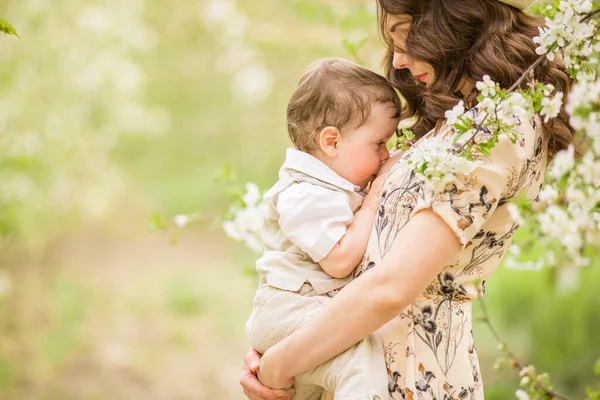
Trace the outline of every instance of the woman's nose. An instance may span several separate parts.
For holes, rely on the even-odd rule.
[[[402,69],[406,68],[410,65],[411,61],[411,57],[404,53],[398,52],[394,52],[392,66],[396,69]]]

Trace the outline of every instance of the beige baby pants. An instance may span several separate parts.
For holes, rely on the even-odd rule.
[[[296,377],[294,386],[296,393],[293,400],[319,400],[324,390],[335,392],[335,400],[381,400],[389,398],[387,375],[382,343],[377,335],[371,334],[362,341],[325,363]],[[296,330],[305,322],[324,309],[326,303],[333,299],[326,295],[316,295],[311,285],[306,282],[298,293],[277,289],[264,284],[259,288],[255,297],[253,311],[247,323],[247,332],[250,345],[261,354]]]

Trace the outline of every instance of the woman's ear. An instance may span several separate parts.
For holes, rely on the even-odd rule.
[[[342,136],[340,131],[337,128],[330,126],[324,128],[319,132],[318,137],[318,142],[320,149],[323,153],[329,157],[334,158],[338,155],[338,148],[342,140]]]

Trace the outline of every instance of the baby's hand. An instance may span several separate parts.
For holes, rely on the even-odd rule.
[[[365,197],[363,203],[363,207],[367,207],[376,213],[378,209],[383,185],[384,182],[387,177],[387,173],[383,175],[380,175],[372,182],[368,193]]]

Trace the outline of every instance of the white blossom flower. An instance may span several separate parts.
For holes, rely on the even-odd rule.
[[[529,375],[534,375],[535,373],[535,369],[533,365],[529,365],[522,368],[519,373],[519,376],[524,377],[522,376]]]
[[[529,114],[527,110],[529,107],[528,102],[521,93],[515,92],[510,95],[507,99],[501,102],[498,108],[498,113],[499,117],[505,125],[510,126],[514,126],[515,122],[515,116],[525,119],[529,118]]]
[[[222,227],[227,236],[237,241],[243,241],[247,247],[256,252],[260,252],[263,250],[262,237],[262,228],[266,210],[266,206],[264,202],[259,202],[254,205],[241,208],[235,208],[230,211],[233,220],[223,221]],[[254,200],[254,197],[249,200]],[[252,190],[254,194],[254,189],[250,189]]]
[[[497,107],[497,106],[496,102],[492,99],[488,97],[486,97],[478,104],[484,112],[489,113],[494,111]]]
[[[577,203],[581,203],[585,202],[587,196],[586,195],[582,190],[576,187],[571,186],[566,189],[565,197],[566,196],[566,201]]]
[[[452,110],[446,111],[445,116],[447,120],[447,124],[449,125],[453,125],[457,122],[458,118],[464,114],[465,112],[464,103],[465,102],[461,100],[456,106],[454,106]]]
[[[579,282],[579,271],[575,263],[571,265],[565,265],[561,267],[558,271],[558,276],[556,280],[559,294],[565,294],[571,292],[578,286]]]
[[[188,223],[189,221],[189,217],[186,215],[176,215],[174,218],[174,222],[177,227],[181,228],[185,227]]]
[[[483,77],[483,81],[480,81],[476,83],[476,87],[481,93],[484,97],[495,96],[496,94],[496,83],[492,80],[488,74]]]
[[[553,98],[546,97],[542,99],[542,108],[540,114],[545,117],[543,121],[547,123],[550,119],[554,118],[558,115],[560,111],[562,106],[563,94],[562,92],[558,92]]]
[[[541,55],[545,53],[549,60],[554,60],[556,51],[561,51],[566,66],[574,70],[581,69],[581,65],[585,64],[585,59],[593,50],[590,45],[590,39],[593,35],[596,23],[592,18],[582,22],[581,15],[590,11],[592,6],[590,0],[569,0],[560,2],[556,13],[551,19],[546,17],[546,27],[539,28],[539,36],[534,38],[534,42],[539,45],[536,49],[536,53]]]
[[[513,244],[510,245],[509,250],[509,251],[512,255],[517,256],[521,255],[521,249],[518,245],[513,243]]]
[[[233,221],[226,221],[222,223],[222,227],[226,235],[232,239],[237,241],[245,239],[244,238],[243,232],[239,229],[238,230],[238,225]]]
[[[271,93],[273,85],[273,77],[271,72],[259,65],[249,65],[244,68],[234,76],[231,89],[233,95],[238,97],[244,102],[248,104],[259,104],[268,98]]]
[[[254,235],[248,235],[247,237],[246,235],[245,243],[248,248],[257,253],[261,253],[264,249],[263,244],[261,239]]]
[[[583,239],[579,233],[575,232],[576,233],[572,233],[562,236],[562,243],[569,252],[574,254],[578,252],[581,248],[583,244]]]
[[[526,392],[521,389],[520,389],[515,392],[515,395],[518,400],[529,400],[529,396]]]
[[[581,160],[579,164],[576,169],[577,174],[581,179],[583,184],[592,186],[597,188],[600,187],[600,160],[592,151],[588,151],[585,155]]]
[[[480,163],[480,161],[471,161],[458,155],[452,154],[451,150],[453,145],[452,140],[445,140],[440,136],[435,136],[424,141],[420,145],[415,147],[410,161],[414,164],[416,173],[427,183],[429,188],[435,192],[439,192],[443,191],[447,184],[453,181],[458,173],[465,175],[471,173]]]
[[[544,203],[551,202],[555,201],[558,198],[559,194],[555,186],[553,185],[548,184],[543,187],[538,196],[539,201]]]
[[[227,21],[230,16],[236,13],[235,3],[231,0],[210,0],[206,5],[203,11],[201,16],[205,23],[209,24],[220,23]]]
[[[555,87],[551,84],[545,84],[544,87],[543,92],[544,96],[550,96],[555,89]]]
[[[246,193],[242,197],[243,200],[247,207],[253,207],[257,205],[260,201],[262,197],[259,188],[255,183],[249,182],[245,184],[246,189]]]
[[[575,164],[574,153],[574,148],[571,144],[567,150],[563,150],[558,152],[554,160],[550,173],[551,176],[557,179],[561,178],[565,174],[571,170],[572,170]]]
[[[525,221],[524,220],[521,215],[518,208],[515,204],[511,203],[507,204],[507,208],[510,214],[512,219],[519,225],[523,225]]]

